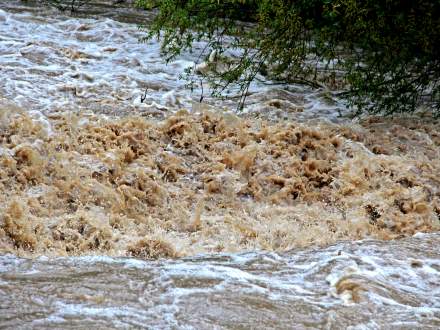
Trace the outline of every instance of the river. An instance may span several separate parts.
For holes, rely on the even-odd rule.
[[[153,14],[97,1],[73,17],[28,1],[0,1],[0,328],[45,328],[273,329],[438,329],[440,325],[440,200],[440,139],[437,121],[431,118],[369,118],[353,122],[344,116],[349,112],[331,92],[298,85],[277,85],[261,77],[252,84],[244,112],[235,115],[236,98],[221,100],[206,96],[200,105],[201,88],[189,92],[179,77],[186,67],[197,65],[197,53],[187,53],[165,66],[157,40],[142,43],[138,22],[148,22]]]
[[[220,329],[298,329],[311,328],[334,329],[437,329],[440,325],[440,289],[438,283],[440,268],[440,253],[434,247],[440,243],[440,235],[420,235],[394,242],[367,241],[337,244],[324,249],[295,250],[286,254],[264,253],[225,254],[180,259],[176,261],[162,261],[148,262],[124,258],[96,257],[54,258],[41,257],[34,260],[26,260],[7,255],[0,257],[1,326],[11,328],[61,328],[65,329],[88,328],[145,328]]]
[[[100,18],[75,18],[63,16],[58,10],[29,6],[34,2],[2,1],[2,6],[15,14],[11,15],[2,10],[0,17],[2,24],[1,38],[2,48],[2,75],[10,77],[0,89],[1,93],[21,106],[46,111],[55,111],[59,109],[86,109],[113,115],[125,115],[138,112],[146,114],[159,112],[178,107],[189,107],[202,96],[202,89],[197,85],[193,93],[189,93],[184,81],[179,79],[179,75],[184,73],[184,69],[199,64],[202,60],[197,61],[199,51],[204,47],[204,43],[195,43],[193,54],[186,53],[166,66],[160,54],[160,46],[156,39],[145,43],[140,43],[140,39],[146,34],[139,30],[139,23],[149,22],[152,14],[132,10],[116,9],[109,10],[107,6],[98,6],[95,1],[91,7],[80,7],[83,11],[94,13]],[[309,88],[298,85],[284,86],[275,84],[268,87],[264,77],[259,76],[260,81],[252,84],[247,104],[249,111],[261,105],[262,101],[283,97],[285,107],[293,112],[297,112],[296,117],[315,118],[318,112],[320,116],[335,117],[343,108],[333,104],[337,101],[326,93],[313,91]],[[207,102],[219,108],[236,108],[234,99],[227,101],[210,98],[205,86],[204,97]],[[145,93],[146,99],[141,103],[141,98]]]

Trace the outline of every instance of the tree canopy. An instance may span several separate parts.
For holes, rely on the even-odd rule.
[[[258,73],[268,75],[271,79],[288,82],[298,81],[314,85],[323,84],[330,86],[338,81],[346,87],[342,96],[359,112],[364,111],[387,114],[415,110],[419,104],[427,104],[438,115],[440,110],[440,1],[416,0],[412,1],[340,0],[178,0],[137,0],[139,6],[150,9],[155,8],[158,12],[152,24],[148,25],[146,38],[161,37],[163,53],[169,61],[185,51],[191,51],[194,43],[198,41],[206,41],[206,47],[201,52],[201,57],[208,57],[214,51],[227,69],[221,70],[212,62],[212,70],[206,76],[213,88],[214,93],[222,94],[232,86],[238,86],[245,96],[250,83]]]

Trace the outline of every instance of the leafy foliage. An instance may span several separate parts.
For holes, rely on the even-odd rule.
[[[233,86],[238,86],[244,98],[251,82],[259,73],[269,75],[272,79],[289,82],[300,82],[331,87],[339,80],[349,88],[343,95],[359,111],[388,113],[414,111],[419,104],[426,103],[439,113],[440,107],[440,1],[417,0],[413,1],[337,0],[223,0],[137,0],[138,5],[144,8],[159,10],[152,25],[148,25],[146,38],[161,37],[163,53],[169,61],[185,51],[193,51],[194,43],[205,40],[206,45],[200,52],[201,58],[206,58],[215,51],[217,61],[209,61],[210,70],[204,77],[211,83],[215,94],[222,95]],[[188,70],[189,79],[193,83],[198,79]],[[217,62],[223,62],[220,70]]]

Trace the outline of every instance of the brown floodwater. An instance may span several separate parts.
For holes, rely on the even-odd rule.
[[[22,259],[12,255],[0,256],[0,328],[62,329],[93,328],[228,329],[301,329],[310,328],[333,329],[438,329],[440,325],[440,255],[436,247],[440,242],[439,234],[424,234],[392,242],[376,241],[342,242],[325,248],[298,249],[280,254],[268,252],[206,255],[175,260],[145,261],[127,258],[114,258],[102,256]]]
[[[198,65],[197,54],[184,54],[166,67],[156,39],[141,45],[138,23],[148,22],[152,15],[123,5],[109,8],[108,1],[94,1],[73,16],[40,6],[31,1],[0,1],[0,327],[35,328],[264,328],[437,329],[440,325],[440,259],[437,247],[440,242],[440,147],[439,121],[425,114],[409,117],[347,119],[348,111],[333,92],[296,85],[276,85],[260,76],[252,86],[244,112],[235,114],[236,97],[221,100],[206,96],[205,103],[199,104],[201,88],[190,92],[178,77],[186,67]],[[203,50],[203,42],[194,47]]]
[[[160,117],[170,110],[183,107],[189,108],[203,96],[206,103],[214,107],[216,111],[223,109],[236,108],[238,95],[233,89],[229,99],[221,100],[210,97],[207,86],[196,86],[191,94],[184,80],[178,79],[186,68],[203,64],[204,56],[199,57],[199,53],[206,47],[204,42],[195,43],[193,52],[184,54],[166,66],[161,54],[159,42],[154,39],[144,43],[139,42],[146,34],[138,28],[140,23],[148,25],[153,13],[125,8],[123,4],[116,6],[108,6],[113,1],[86,1],[86,5],[73,15],[43,6],[34,1],[0,1],[0,75],[4,79],[0,85],[0,93],[20,106],[45,113],[59,111],[90,111],[112,115],[123,116],[136,113],[145,116]],[[308,119],[319,116],[335,121],[338,115],[344,113],[344,108],[329,91],[318,91],[299,85],[281,85],[266,81],[263,76],[257,76],[257,80],[250,86],[245,111],[261,115],[268,114],[275,119],[285,118]],[[232,56],[240,55],[239,51],[231,49],[228,54]]]

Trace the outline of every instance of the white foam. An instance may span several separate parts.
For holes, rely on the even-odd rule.
[[[0,24],[0,65],[5,69],[0,72],[0,79],[6,81],[4,88],[5,96],[13,100],[21,107],[46,111],[56,109],[70,110],[75,109],[112,109],[116,112],[122,109],[141,109],[176,110],[180,108],[190,109],[192,102],[198,100],[202,94],[201,86],[196,85],[193,93],[187,88],[184,80],[179,79],[186,68],[191,68],[197,65],[199,52],[187,53],[167,65],[161,55],[159,42],[152,40],[145,44],[138,41],[145,34],[139,30],[136,24],[122,23],[106,18],[96,17],[92,19],[39,16],[35,13],[7,13],[1,11],[0,20],[10,17],[14,24]],[[301,116],[327,116],[334,117],[341,105],[329,106],[322,101],[317,93],[298,86],[294,87],[300,93],[294,93],[284,90],[284,94],[294,98],[305,95],[307,114],[297,114]],[[248,98],[247,108],[260,111],[261,101],[269,91],[293,87],[288,85],[268,85],[264,77],[258,75],[259,81],[252,82],[249,92],[252,96]],[[208,87],[205,83],[203,92],[204,100],[218,107],[227,107],[236,108],[236,101],[230,100],[224,101],[210,98]],[[242,50],[232,49],[227,52],[231,56],[240,56]],[[215,62],[217,53],[213,52],[208,56],[208,62]],[[147,103],[141,103],[140,99],[147,87]],[[195,43],[196,49],[204,49],[204,42]],[[61,86],[73,86],[67,89],[59,90]]]

